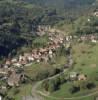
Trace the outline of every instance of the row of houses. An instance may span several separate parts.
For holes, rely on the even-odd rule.
[[[0,78],[2,81],[2,79],[7,81],[7,84],[10,86],[19,86],[20,81],[23,79],[23,73],[17,73],[15,69],[18,68],[23,68],[23,66],[27,66],[25,65],[35,62],[39,63],[40,62],[48,62],[50,58],[51,59],[54,55],[55,57],[55,52],[57,48],[59,48],[61,43],[63,43],[63,38],[60,36],[56,36],[54,35],[53,37],[49,37],[51,38],[49,44],[48,43],[47,47],[37,49],[33,49],[32,52],[25,53],[21,54],[17,57],[12,58],[8,59],[7,58],[3,64],[0,64],[0,75],[2,75],[2,78]]]
[[[15,58],[9,59],[7,59],[3,65],[4,66],[0,65],[0,67],[2,67],[7,68],[11,66],[12,65],[16,66],[17,67],[21,67],[21,65],[25,65],[31,62],[34,62],[35,61],[39,63],[40,62],[48,62],[49,58],[52,58],[55,54],[56,49],[60,48],[61,44],[67,44],[68,45],[65,45],[69,47],[68,43],[69,45],[68,41],[72,40],[74,37],[75,36],[68,36],[64,37],[59,35],[56,35],[52,37],[49,37],[50,41],[47,46],[47,47],[37,49],[33,49],[32,52],[22,54]],[[82,36],[76,39],[83,41],[90,40],[92,42],[96,43],[98,38],[97,35],[86,35]],[[65,41],[64,39],[65,37]],[[66,43],[65,42],[66,40]]]
[[[96,43],[98,39],[98,36],[96,35],[83,35],[85,36],[81,36],[80,39],[82,41],[91,41],[92,43]]]
[[[6,60],[4,66],[6,68],[11,66],[9,65],[13,65],[19,67],[22,65],[26,65],[27,63],[34,62],[35,61],[39,63],[40,62],[48,62],[49,58],[52,58],[55,54],[56,49],[60,48],[61,44],[65,43],[64,42],[64,37],[63,37],[58,34],[59,35],[54,35],[50,37],[49,38],[50,41],[49,41],[47,46],[42,48],[36,49],[38,48],[32,49],[32,51],[27,53],[21,54],[17,57],[16,58],[8,59]]]
[[[16,85],[17,87],[19,84],[20,79],[21,81],[21,75],[23,74],[17,74],[15,70],[16,69],[11,69],[14,68],[22,68],[24,66],[33,62],[37,62],[37,63],[41,62],[45,62],[46,63],[55,56],[55,53],[56,49],[61,48],[59,47],[63,44],[68,44],[65,46],[67,47],[65,48],[70,47],[69,42],[73,39],[81,39],[83,41],[87,40],[91,40],[92,42],[96,42],[98,38],[97,35],[85,35],[80,37],[74,36],[64,36],[60,34],[56,33],[54,34],[50,33],[53,35],[49,35],[49,40],[50,40],[47,46],[42,48],[37,49],[33,49],[32,52],[21,54],[17,57],[11,58],[12,59],[7,59],[4,63],[0,65],[0,74],[3,74],[5,78],[7,75],[7,79],[8,85],[12,86]],[[8,72],[11,71],[11,73],[9,76]]]

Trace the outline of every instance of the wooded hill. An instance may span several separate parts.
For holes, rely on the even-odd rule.
[[[33,30],[33,26],[36,26],[40,24],[51,25],[53,26],[56,25],[61,22],[64,22],[64,24],[68,24],[73,22],[81,16],[87,16],[94,12],[97,8],[97,0],[0,0],[0,57],[8,55],[9,53],[16,50],[16,48],[26,45],[28,45],[32,40],[33,35],[34,31]]]

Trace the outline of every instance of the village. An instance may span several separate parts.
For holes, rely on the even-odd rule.
[[[37,49],[36,48],[31,51],[33,52],[25,52],[22,54],[21,54],[14,58],[10,58],[6,59],[4,63],[0,64],[0,80],[3,81],[7,82],[7,85],[11,87],[18,86],[20,85],[21,81],[23,81],[25,77],[24,74],[23,70],[22,72],[21,70],[19,73],[18,68],[24,69],[26,65],[27,66],[28,66],[34,62],[38,63],[42,62],[47,63],[55,56],[56,56],[56,50],[62,46],[66,47],[65,48],[65,50],[69,50],[69,48],[70,48],[73,41],[74,40],[76,40],[78,42],[82,42],[89,41],[95,44],[96,42],[97,44],[98,39],[97,35],[87,35],[79,36],[79,37],[74,35],[73,37],[72,35],[66,36],[62,35],[64,34],[58,33],[61,31],[56,31],[56,29],[51,29],[50,26],[39,26],[37,31],[37,35],[41,37],[42,36],[46,34],[48,34],[49,40],[48,45],[45,47]],[[83,80],[81,79],[85,80],[86,78],[84,74],[78,76],[78,80]],[[72,79],[76,78],[77,74],[75,73],[71,73],[71,79]],[[6,86],[1,86],[1,89],[5,89],[8,87]],[[69,62],[72,64],[73,62],[74,61]],[[66,68],[66,64],[65,62],[65,66]]]

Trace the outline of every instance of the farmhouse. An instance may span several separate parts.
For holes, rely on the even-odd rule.
[[[95,13],[94,11],[94,16],[98,17],[98,11],[96,11]]]
[[[77,72],[71,72],[69,77],[71,81],[72,79],[73,81],[77,79]]]
[[[78,78],[79,82],[81,80],[86,80],[87,79],[86,75],[82,74],[80,74],[79,76],[78,74]]]

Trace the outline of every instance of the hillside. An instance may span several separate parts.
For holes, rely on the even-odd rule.
[[[76,6],[82,5],[80,6],[86,5],[90,5],[96,1],[97,0],[22,0],[28,2],[42,6],[46,6],[49,7],[47,6],[52,7],[52,6],[55,7],[60,7],[58,8],[63,7],[61,8],[65,7],[66,9],[66,5],[68,8],[68,6],[72,6],[73,4],[74,8]]]
[[[97,62],[98,56],[98,0],[0,0],[0,100],[55,100],[86,100],[97,100],[98,96],[98,60]]]
[[[0,0],[0,42],[0,55],[2,56],[7,55],[14,50],[15,52],[16,50],[16,49],[24,45],[26,45],[30,44],[31,41],[32,43],[32,39],[34,32],[33,26],[37,26],[36,27],[40,24],[43,25],[49,25],[54,26],[59,24],[59,23],[63,23],[65,25],[72,23],[77,19],[82,16],[88,16],[92,14],[97,8],[97,0]],[[60,25],[60,27],[62,27],[61,24]],[[14,41],[11,41],[12,40]]]
[[[88,15],[92,12],[97,8],[97,2],[96,4],[97,0],[21,0],[21,1],[25,2],[23,1],[28,2],[29,2],[38,6],[40,6],[46,10],[47,11],[45,12],[50,11],[54,9],[56,10],[57,14],[59,14],[59,16],[63,16],[63,18],[69,21],[71,20],[71,21],[79,17],[84,15]]]

